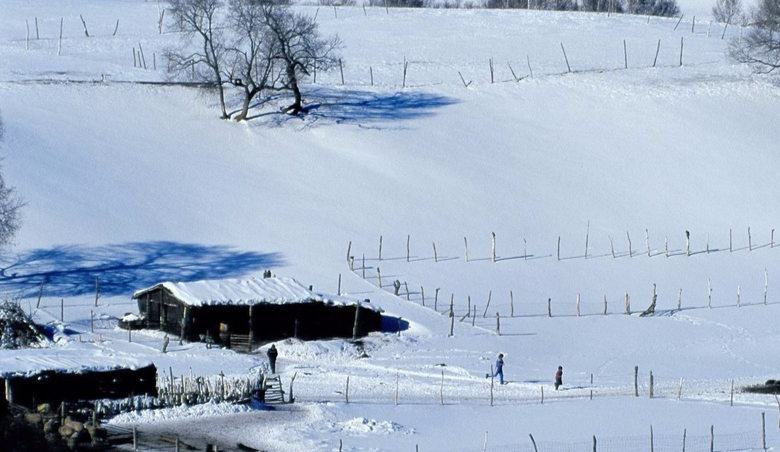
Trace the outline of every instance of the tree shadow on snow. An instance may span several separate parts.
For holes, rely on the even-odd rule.
[[[98,278],[99,294],[107,296],[130,295],[135,291],[165,281],[193,281],[205,279],[219,279],[240,277],[248,273],[284,264],[280,253],[263,253],[238,251],[226,246],[191,244],[166,241],[155,241],[96,246],[70,245],[44,249],[31,250],[17,256],[5,256],[0,262],[0,292],[22,298],[38,297],[42,281],[44,296],[71,297],[95,293],[95,278]]]
[[[281,126],[290,123],[295,124],[302,121],[304,126],[309,127],[331,124],[350,124],[368,128],[384,128],[379,124],[407,120],[417,119],[434,115],[436,110],[456,103],[457,99],[429,93],[406,91],[387,93],[372,91],[350,90],[340,90],[316,88],[305,93],[304,111],[300,114],[292,116],[278,111],[262,111],[247,119],[254,120],[264,119],[265,125]]]

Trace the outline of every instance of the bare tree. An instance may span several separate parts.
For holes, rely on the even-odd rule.
[[[741,22],[742,18],[742,0],[716,0],[716,2],[712,9],[712,12],[714,19],[720,22],[730,24],[735,24]]]
[[[221,111],[223,120],[230,118],[225,106],[224,83],[231,76],[223,74],[223,66],[226,53],[224,31],[222,22],[223,4],[222,0],[168,0],[170,13],[187,38],[179,47],[166,50],[165,55],[169,62],[169,71],[174,74],[195,80],[209,83],[214,85],[218,92]],[[197,41],[193,47],[193,38]]]
[[[25,203],[18,197],[14,188],[7,185],[4,177],[0,171],[0,247],[5,247],[11,244],[16,233],[20,227],[21,223],[21,210]],[[4,133],[2,118],[0,115],[0,141],[3,137]]]
[[[301,94],[299,82],[316,70],[325,72],[335,67],[339,63],[338,51],[343,44],[337,35],[325,38],[320,35],[317,24],[313,18],[292,12],[287,5],[282,2],[264,1],[262,5],[264,13],[263,20],[270,33],[271,45],[274,51],[273,60],[281,63],[283,73],[276,88],[292,91],[294,98],[294,103],[283,109],[286,113],[294,115],[303,111]]]
[[[274,56],[277,52],[274,41],[264,21],[265,8],[262,2],[242,0],[231,0],[230,5],[229,24],[235,40],[229,47],[231,71],[234,75],[230,83],[242,89],[243,97],[241,111],[233,118],[237,121],[246,120],[252,100],[264,90],[273,88],[279,80],[279,74],[274,67]]]
[[[753,26],[742,39],[732,41],[729,51],[730,56],[737,61],[751,65],[755,73],[769,73],[780,67],[780,0],[759,0],[758,4],[753,11],[751,17]]]

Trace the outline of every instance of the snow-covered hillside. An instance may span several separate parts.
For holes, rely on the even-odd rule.
[[[189,411],[145,413],[124,419],[145,429],[182,430],[275,451],[343,450],[474,450],[516,444],[530,447],[529,432],[541,443],[588,444],[592,436],[628,439],[655,434],[707,436],[711,425],[724,434],[759,434],[761,412],[775,415],[775,398],[737,393],[735,407],[729,404],[731,380],[739,387],[780,376],[776,353],[780,307],[779,190],[773,180],[780,167],[775,133],[780,104],[777,85],[726,59],[725,50],[741,30],[700,23],[687,20],[528,11],[300,7],[317,18],[322,30],[344,39],[344,85],[337,70],[304,87],[310,114],[297,119],[259,108],[249,123],[220,122],[214,97],[192,88],[152,83],[166,80],[160,53],[180,36],[157,31],[158,3],[126,0],[40,1],[4,0],[0,7],[0,108],[5,128],[3,172],[27,202],[16,246],[4,256],[1,287],[42,321],[75,331],[43,352],[0,352],[2,371],[26,371],[41,366],[150,361],[179,375],[249,375],[266,368],[263,351],[247,356],[194,344],[173,345],[162,354],[162,334],[142,333],[130,343],[111,319],[137,309],[129,298],[134,291],[160,282],[256,276],[267,269],[325,292],[368,298],[410,326],[399,334],[375,334],[363,341],[368,358],[346,341],[280,342],[280,366],[286,382],[297,371],[294,409],[226,414],[226,407]],[[486,373],[498,352],[505,353],[508,385],[496,388],[491,408]],[[558,365],[564,366],[564,392],[552,392],[552,375]],[[638,317],[651,301],[656,287],[657,316]],[[645,397],[650,370],[658,387],[656,400]],[[147,69],[134,67],[133,53],[143,47]],[[634,366],[639,366],[642,398],[633,395]],[[452,299],[455,312],[454,336],[446,313]],[[343,392],[347,375],[353,392],[347,405]],[[777,430],[770,430],[770,447],[780,447]],[[400,296],[392,295],[393,280],[401,282]],[[95,307],[95,277],[102,296]],[[406,86],[402,88],[404,60],[408,62]],[[100,320],[91,334],[91,312]],[[91,31],[85,38],[80,14]],[[42,280],[45,295],[36,309]],[[633,315],[625,315],[627,293]],[[469,305],[478,316],[465,318]]]

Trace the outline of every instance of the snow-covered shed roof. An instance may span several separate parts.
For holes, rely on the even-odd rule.
[[[332,305],[353,306],[357,304],[370,309],[381,311],[378,307],[358,300],[340,296],[333,296],[317,294],[309,290],[293,278],[271,278],[232,279],[216,280],[204,280],[192,282],[163,282],[151,287],[137,291],[133,294],[133,298],[138,298],[151,291],[160,288],[165,289],[182,302],[190,306],[223,305],[242,305],[247,306],[261,304],[290,304],[320,302]]]
[[[65,373],[76,373],[110,371],[120,369],[130,369],[135,370],[151,365],[151,361],[134,356],[117,352],[107,353],[101,350],[95,350],[93,345],[83,344],[84,346],[73,349],[64,349],[60,347],[36,349],[4,350],[0,357],[0,378],[8,378],[14,376],[33,376],[45,371],[53,371]]]

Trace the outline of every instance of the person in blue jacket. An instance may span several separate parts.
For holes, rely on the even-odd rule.
[[[498,376],[500,384],[504,384],[504,378],[503,371],[504,361],[503,359],[504,355],[500,353],[496,361],[492,376]],[[491,374],[486,374],[486,378],[491,377]]]

